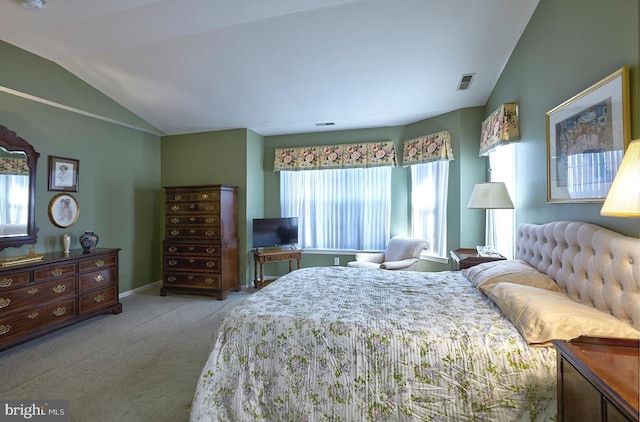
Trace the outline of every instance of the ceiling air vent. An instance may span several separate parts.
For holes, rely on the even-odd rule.
[[[459,83],[458,90],[465,90],[469,89],[470,86],[473,79],[475,75],[475,73],[471,73],[469,74],[464,74],[462,75]]]
[[[324,126],[332,126],[336,124],[333,122],[317,122],[319,123],[315,123],[315,126],[321,127]]]

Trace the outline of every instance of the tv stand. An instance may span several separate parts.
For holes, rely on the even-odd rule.
[[[252,250],[254,261],[254,286],[257,288],[261,288],[267,285],[279,277],[264,278],[264,263],[284,261],[289,261],[289,272],[293,271],[293,260],[297,260],[297,269],[299,269],[301,260],[302,250],[289,247],[276,247],[272,248],[260,248]]]

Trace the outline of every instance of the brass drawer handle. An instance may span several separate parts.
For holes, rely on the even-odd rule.
[[[196,232],[196,230],[194,229],[190,229],[189,232],[191,234],[195,234]]]
[[[208,205],[205,207],[206,211],[212,211],[214,208],[214,206],[210,205]]]
[[[174,276],[169,276],[167,279],[168,282],[174,282],[176,279],[176,277]]]
[[[173,252],[172,253],[177,251],[177,248],[173,246],[170,246],[168,249],[169,252]]]
[[[206,252],[209,253],[214,253],[216,250],[216,248],[210,247],[206,249]]]
[[[208,268],[212,268],[215,267],[216,264],[215,261],[208,261],[206,264],[206,265]]]
[[[39,315],[39,313],[37,312],[33,312],[28,315],[28,318],[32,320],[36,319]]]
[[[189,280],[193,280],[195,278],[191,275],[190,275],[186,278]]]
[[[180,210],[180,206],[177,205],[173,205],[171,208],[171,210],[175,212]]]
[[[56,276],[56,277],[61,275],[65,272],[60,268],[56,268],[52,270],[51,269],[50,273],[52,276]]]
[[[11,302],[11,299],[6,299],[0,298],[0,308],[4,308],[8,307]]]
[[[10,331],[11,327],[10,325],[0,325],[0,335],[2,335],[6,334]]]
[[[52,314],[57,317],[64,315],[66,312],[66,307],[59,307],[53,311]]]
[[[191,264],[192,264],[196,261],[194,259],[190,259],[187,261]]]
[[[205,200],[209,198],[209,194],[205,193],[201,195],[201,198]]]
[[[168,264],[172,266],[175,266],[177,263],[177,261],[173,259],[169,260]]]
[[[190,251],[194,251],[195,249],[195,247],[191,246],[188,248]]]
[[[206,278],[205,281],[205,283],[209,285],[214,284],[216,280],[212,278]]]
[[[105,261],[101,259],[96,261],[95,260],[94,266],[95,264],[95,267],[99,268],[104,266],[105,265]]]
[[[52,291],[57,294],[64,292],[66,289],[67,288],[63,285],[60,284],[53,288],[52,287]]]
[[[171,223],[175,224],[179,223],[180,219],[175,217],[174,217],[170,220],[171,222]]]
[[[197,206],[194,204],[190,204],[189,208],[192,210],[196,209]]]
[[[175,195],[175,200],[179,200],[178,201],[182,199],[182,195],[178,194]]]
[[[215,231],[211,230],[207,230],[206,232],[205,230],[205,235],[208,236],[213,236],[215,233]]]
[[[13,280],[14,279],[8,278],[4,278],[0,280],[0,288],[4,288],[8,287],[12,284]]]
[[[197,219],[194,217],[190,217],[189,221],[191,222],[195,222]]]
[[[206,223],[210,224],[214,222],[216,220],[212,217],[209,217],[205,219]]]
[[[37,293],[38,292],[38,288],[34,288],[36,287],[29,289],[27,292],[28,294],[33,295]]]
[[[105,279],[104,275],[100,274],[98,274],[95,278],[94,276],[94,280],[96,283],[100,283],[105,280]]]
[[[176,229],[172,230],[171,229],[170,233],[172,236],[176,236],[180,234],[180,231],[178,230],[174,230]]]
[[[103,302],[106,298],[104,295],[100,294],[93,298],[94,302],[99,303]]]

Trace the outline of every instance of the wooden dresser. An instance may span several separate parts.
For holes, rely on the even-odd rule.
[[[552,341],[558,352],[558,421],[591,422],[589,421],[628,422],[640,420],[639,405],[640,342],[636,340],[610,339],[591,337],[580,337],[570,341]]]
[[[241,288],[239,278],[239,241],[237,235],[237,187],[224,185],[201,186],[165,187],[165,239],[163,243],[163,284],[160,295],[165,296],[167,292],[205,294],[223,300],[231,289],[239,292]]]
[[[95,252],[84,253],[80,250],[66,254],[62,252],[45,254],[43,260],[29,263],[0,268],[0,350],[13,346],[66,326],[99,314],[122,312],[122,306],[119,302],[118,267],[118,249],[97,248]]]

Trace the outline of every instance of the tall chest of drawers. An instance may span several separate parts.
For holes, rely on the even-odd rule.
[[[213,296],[222,301],[231,290],[240,291],[239,270],[239,241],[237,235],[237,187],[224,185],[165,187],[165,239],[163,243],[163,285],[161,289],[162,297],[168,292],[202,294]]]
[[[19,344],[63,327],[100,314],[109,313],[119,314],[123,308],[119,301],[118,266],[118,257],[119,249],[99,248],[94,252],[72,251],[68,254],[60,253],[45,254],[43,260],[0,269],[0,350]]]

